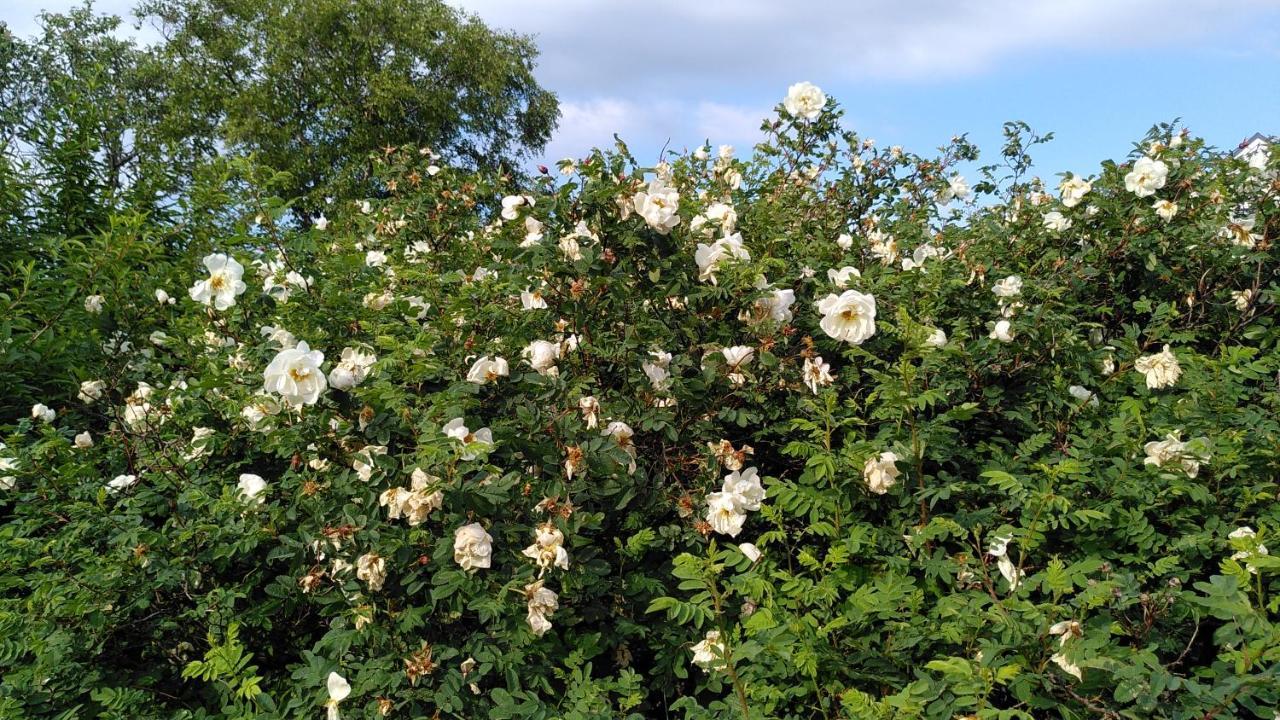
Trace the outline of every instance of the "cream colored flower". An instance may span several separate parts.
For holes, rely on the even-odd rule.
[[[279,394],[286,404],[296,407],[315,404],[327,387],[327,381],[321,367],[324,360],[323,352],[311,350],[304,340],[294,348],[282,350],[271,362],[264,372],[264,392]]]
[[[859,270],[851,266],[845,266],[839,269],[828,269],[827,274],[828,280],[838,288],[843,289],[847,288],[853,278],[860,278],[861,274]]]
[[[366,582],[370,591],[375,592],[381,589],[386,578],[386,566],[385,559],[375,553],[368,553],[359,557],[356,562],[356,575],[358,579]]]
[[[1175,355],[1171,351],[1170,346],[1166,344],[1160,353],[1144,356],[1137,359],[1134,364],[1135,370],[1144,374],[1146,384],[1149,389],[1159,389],[1173,386],[1180,377],[1182,370]]]
[[[647,190],[636,194],[632,202],[634,209],[646,222],[653,229],[661,234],[666,235],[673,228],[679,224],[681,219],[678,214],[680,196],[676,190],[654,181],[649,186]]]
[[[1157,190],[1165,186],[1167,180],[1168,168],[1164,162],[1147,157],[1143,157],[1135,162],[1133,168],[1124,178],[1125,188],[1139,197],[1147,197],[1154,194]]]
[[[796,118],[811,121],[819,117],[827,102],[827,98],[820,88],[809,82],[800,82],[790,86],[784,101],[784,106],[788,113]]]
[[[745,543],[745,542],[738,545],[738,550],[753,563],[758,562],[763,555],[757,546],[751,543]]]
[[[1050,211],[1044,215],[1042,222],[1044,227],[1049,230],[1057,232],[1061,232],[1069,229],[1072,225],[1072,221],[1060,212],[1056,211]]]
[[[351,347],[343,348],[340,360],[329,373],[328,378],[329,385],[336,389],[345,391],[351,389],[365,380],[376,361],[376,357],[371,353],[367,353]]]
[[[210,274],[209,278],[198,282],[189,289],[189,294],[192,299],[205,305],[212,305],[215,309],[222,311],[236,304],[236,297],[244,292],[248,288],[242,280],[244,267],[229,255],[217,253],[204,257],[203,263]]]
[[[105,392],[107,387],[106,383],[101,380],[89,380],[80,383],[78,394],[78,399],[87,404],[92,404],[101,398]]]
[[[558,609],[558,595],[553,591],[543,586],[543,580],[538,580],[524,587],[527,603],[527,621],[531,629],[536,636],[541,636],[553,626],[547,618]]]
[[[243,501],[251,503],[261,504],[265,503],[265,497],[263,495],[267,488],[267,484],[261,476],[255,474],[246,473],[239,475],[239,480],[237,485],[238,495]]]
[[[738,505],[738,500],[732,493],[722,492],[707,494],[707,513],[706,520],[716,532],[734,537],[742,530],[746,517]]]
[[[829,294],[817,303],[817,309],[823,315],[820,326],[828,336],[857,346],[875,334],[876,302],[874,296],[853,290],[847,290],[839,295]]]
[[[864,466],[864,479],[869,489],[876,494],[885,494],[897,481],[900,471],[896,466],[898,458],[894,452],[886,451],[877,456],[869,457]]]
[[[1060,183],[1059,188],[1061,195],[1062,204],[1069,208],[1077,206],[1083,199],[1086,194],[1090,192],[1092,188],[1091,183],[1074,175],[1070,175]]]
[[[692,663],[708,671],[722,669],[727,667],[727,647],[721,639],[720,630],[709,630],[703,640],[692,647],[693,653]]]
[[[481,357],[474,362],[467,374],[466,381],[479,385],[497,381],[499,378],[509,376],[509,366],[507,361],[500,357],[491,357],[486,355]]]
[[[523,555],[533,560],[543,573],[553,565],[564,570],[569,570],[569,555],[563,546],[564,540],[563,533],[550,522],[546,522],[536,527],[534,531],[534,543],[529,546],[522,551]]]
[[[328,676],[326,684],[329,697],[325,704],[327,711],[327,720],[341,720],[338,708],[339,703],[350,695],[351,688],[347,680],[336,672],[331,672]]]
[[[747,346],[735,346],[722,349],[721,353],[727,363],[729,371],[728,377],[735,385],[745,384],[746,378],[741,371],[743,366],[750,363],[754,355],[754,348]]]
[[[46,424],[52,423],[56,417],[56,411],[41,403],[37,403],[31,407],[31,418]]]
[[[1061,621],[1049,627],[1049,634],[1059,637],[1059,646],[1063,647],[1073,638],[1082,637],[1082,629],[1079,623],[1075,621]],[[1065,672],[1073,676],[1078,680],[1082,680],[1082,669],[1077,665],[1069,661],[1063,653],[1060,651],[1049,658]]]
[[[1178,204],[1162,199],[1155,202],[1152,206],[1158,216],[1166,222],[1171,221],[1178,211]]]
[[[734,233],[716,240],[710,244],[699,243],[696,248],[695,255],[695,261],[699,269],[699,279],[713,284],[717,284],[716,272],[724,262],[731,260],[750,260],[750,252],[746,249],[742,236],[738,233]]]
[[[87,431],[75,435],[73,444],[76,449],[87,449],[94,446],[94,442],[91,433]]]
[[[802,371],[803,381],[816,396],[820,387],[833,383],[833,377],[830,373],[830,366],[819,356],[805,359]]]
[[[762,502],[767,496],[759,478],[757,468],[751,467],[741,471],[735,471],[726,476],[723,481],[722,491],[732,496],[739,509],[743,511],[759,511]]]
[[[491,567],[492,545],[492,538],[479,523],[472,523],[455,529],[454,552],[454,561],[466,571]]]
[[[990,332],[989,337],[1002,342],[1010,342],[1014,339],[1014,335],[1010,321],[1002,319],[994,323]]]
[[[472,433],[464,423],[463,418],[455,418],[442,427],[442,432],[447,436],[459,442],[462,447],[461,459],[467,461],[477,458],[477,452],[487,452],[493,448],[492,431],[488,428],[482,428]]]
[[[1021,293],[1023,282],[1019,276],[1015,275],[1011,275],[999,281],[993,285],[992,291],[996,296],[1001,298],[1016,297]]]
[[[595,429],[598,425],[598,419],[600,408],[598,401],[594,396],[584,396],[579,399],[579,408],[582,413],[585,424],[588,429]]]
[[[542,340],[534,340],[522,350],[521,355],[532,368],[541,375],[550,376],[558,376],[558,369],[555,364],[561,357],[561,347],[559,343]]]

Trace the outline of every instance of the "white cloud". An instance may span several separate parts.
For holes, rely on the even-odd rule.
[[[1175,47],[1181,42],[1205,40],[1233,46],[1240,37],[1223,29],[1247,26],[1253,12],[1276,5],[1272,0],[1188,0],[1172,5],[1165,0],[992,0],[979,3],[948,0],[871,0],[841,3],[824,0],[701,0],[648,0],[642,4],[589,0],[451,0],[493,26],[535,35],[541,52],[538,74],[548,87],[576,96],[663,93],[685,96],[720,96],[753,84],[783,85],[805,77],[819,84],[853,80],[931,80],[980,72],[1027,51],[1061,51],[1074,53],[1117,48]]]
[[[848,107],[857,107],[848,91],[861,83],[916,85],[925,93],[929,84],[980,75],[1033,57],[1058,61],[1067,72],[1072,58],[1094,58],[1106,53],[1138,53],[1195,47],[1237,51],[1242,46],[1265,52],[1255,14],[1273,16],[1276,0],[1188,0],[1172,5],[1165,0],[989,0],[976,3],[951,0],[864,0],[855,3],[824,0],[647,0],[643,4],[594,0],[448,0],[495,27],[534,35],[540,52],[536,74],[543,85],[561,94],[564,116],[548,157],[579,154],[594,145],[611,144],[615,130],[635,149],[661,148],[669,138],[676,149],[705,139],[747,147],[760,138],[758,127],[790,83],[807,79],[829,90]]]

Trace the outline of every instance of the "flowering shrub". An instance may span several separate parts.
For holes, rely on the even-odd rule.
[[[1266,552],[1279,525],[1280,334],[1275,327],[1278,164],[1224,158],[1172,127],[1155,127],[1135,158],[1051,185],[1027,176],[1032,135],[1012,124],[1000,163],[980,168],[972,186],[956,169],[978,155],[962,137],[928,159],[842,131],[838,105],[805,82],[793,87],[752,155],[702,148],[641,168],[620,144],[518,188],[505,178],[437,168],[429,150],[392,149],[375,156],[385,192],[297,231],[280,222],[288,203],[248,192],[246,216],[193,212],[183,262],[142,272],[126,264],[146,240],[127,233],[101,238],[106,271],[84,276],[84,309],[66,315],[94,344],[65,393],[10,424],[3,455],[4,569],[0,703],[7,713],[70,717],[925,718],[1269,718],[1280,697],[1280,564]]]

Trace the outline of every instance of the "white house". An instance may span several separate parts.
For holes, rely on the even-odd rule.
[[[1256,133],[1247,139],[1240,143],[1233,156],[1245,160],[1250,166],[1260,169],[1266,166],[1270,156],[1270,147],[1277,142],[1277,138],[1265,136],[1260,133]]]

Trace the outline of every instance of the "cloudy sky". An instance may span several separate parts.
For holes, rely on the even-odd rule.
[[[1256,131],[1280,135],[1280,0],[860,0],[853,2],[802,0],[451,0],[494,26],[536,36],[542,53],[537,72],[540,82],[560,95],[563,118],[543,161],[581,155],[592,145],[609,144],[616,131],[642,159],[656,159],[662,146],[692,147],[704,141],[747,148],[759,137],[758,127],[793,82],[809,79],[844,106],[846,124],[864,136],[924,153],[959,133],[969,133],[992,162],[998,154],[1002,121],[1017,119],[1057,135],[1053,144],[1037,152],[1037,168],[1046,176],[1065,170],[1089,172],[1102,158],[1123,156],[1153,123],[1178,119],[1217,146],[1231,147]],[[62,10],[74,4],[66,0],[6,0],[0,15],[20,35],[32,33],[39,9]],[[98,9],[127,16],[132,0],[99,0]]]

